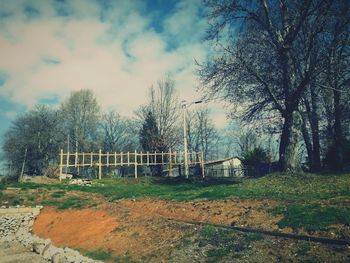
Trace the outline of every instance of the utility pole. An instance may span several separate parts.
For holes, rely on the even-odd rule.
[[[189,171],[188,158],[187,139],[187,134],[186,115],[186,109],[193,104],[198,104],[203,102],[201,101],[197,101],[186,104],[186,101],[184,100],[182,101],[183,117],[183,124],[184,142],[184,158],[185,178],[188,179],[189,177]]]
[[[20,176],[19,181],[22,182],[24,172],[25,164],[27,156],[27,146],[25,149],[24,157],[22,165],[21,173]]]
[[[183,126],[184,144],[184,164],[185,172],[184,170],[185,176],[185,178],[188,179],[189,175],[188,159],[187,156],[187,133],[186,116],[186,107],[185,100],[182,105],[183,111]]]

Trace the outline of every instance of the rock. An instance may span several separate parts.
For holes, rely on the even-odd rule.
[[[51,260],[54,255],[59,254],[59,255],[63,255],[64,251],[62,248],[58,248],[54,246],[50,244],[47,248],[48,249],[44,250],[43,255],[42,255],[44,259]]]
[[[65,259],[64,255],[60,253],[58,253],[54,254],[51,258],[51,263],[66,263],[67,261]]]
[[[32,246],[32,251],[38,254],[42,255],[43,250],[44,252],[45,244],[41,243],[34,243]]]

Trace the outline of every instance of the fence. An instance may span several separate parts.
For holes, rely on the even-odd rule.
[[[65,153],[61,149],[60,156],[59,174],[60,182],[62,179],[63,171],[63,167],[66,167],[66,172],[67,174],[70,167],[74,167],[78,169],[81,167],[98,167],[98,178],[102,179],[102,167],[112,167],[135,166],[134,175],[136,179],[138,175],[137,168],[139,166],[153,166],[158,165],[167,166],[170,172],[173,166],[184,165],[184,152],[171,151],[167,152],[136,152],[138,151],[130,152],[120,152],[108,153],[110,152],[103,153],[100,149],[98,153],[89,152],[91,153],[77,153],[79,152],[71,153]],[[202,175],[204,178],[204,163],[203,152],[189,152],[187,155],[188,165],[201,165]]]

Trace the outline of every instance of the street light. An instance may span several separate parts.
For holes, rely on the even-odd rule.
[[[184,144],[184,157],[185,175],[186,179],[188,179],[189,175],[188,157],[187,142],[187,134],[186,115],[186,109],[192,105],[202,103],[202,101],[195,101],[187,104],[185,100],[182,101],[183,117],[183,126]]]

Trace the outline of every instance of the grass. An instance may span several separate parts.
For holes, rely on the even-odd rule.
[[[110,262],[121,263],[136,263],[136,261],[132,259],[130,255],[121,256],[117,256],[113,255],[108,251],[100,250],[96,250],[94,251],[89,251],[84,253],[84,255],[90,258],[97,260]]]
[[[303,227],[307,230],[327,230],[330,225],[335,224],[339,224],[350,225],[350,208],[324,207],[317,205],[307,205],[293,204],[286,207],[277,207],[269,212],[275,215],[279,214],[283,214],[284,216],[278,223],[279,227],[283,228],[286,227],[299,228]]]
[[[57,205],[60,209],[89,207],[91,203],[78,197],[69,197],[62,201],[68,191],[80,191],[100,194],[111,200],[134,198],[157,198],[167,200],[180,201],[203,200],[218,200],[230,198],[259,199],[270,199],[282,202],[282,206],[276,208],[270,213],[283,215],[283,219],[278,223],[280,227],[289,227],[298,228],[303,227],[308,230],[322,230],[335,223],[350,224],[350,211],[348,207],[350,196],[350,174],[320,174],[288,173],[280,174],[276,173],[261,178],[239,179],[194,179],[186,180],[182,178],[155,178],[145,177],[137,179],[131,179],[127,178],[95,180],[90,187],[64,184],[10,183],[6,185],[0,185],[0,201],[5,200],[7,196],[2,193],[7,187],[16,187],[24,190],[33,189],[53,191],[50,198],[43,204]],[[21,204],[26,201],[17,196],[10,202]]]
[[[43,201],[41,205],[55,206],[59,209],[61,210],[68,209],[78,209],[95,206],[97,204],[92,203],[92,201],[88,199],[84,198],[84,199],[77,196],[73,196],[63,200],[51,199]]]
[[[172,179],[164,178],[160,179],[156,178],[126,179],[106,179],[94,181],[91,187],[62,184],[50,184],[46,185],[31,183],[12,183],[7,186],[18,187],[24,189],[34,189],[43,188],[51,190],[72,191],[71,190],[98,193],[112,199],[155,197],[168,200],[181,201],[187,201],[199,199],[216,200],[228,198],[264,198],[294,202],[309,202],[321,200],[331,201],[340,203],[345,200],[349,200],[350,194],[350,178],[348,174],[336,175],[319,175],[298,173],[296,174],[273,174],[262,178],[254,179],[249,179],[240,181],[229,179],[203,180],[205,181],[196,180]]]
[[[86,252],[85,255],[90,258],[97,260],[106,261],[106,260],[110,260],[112,257],[110,253],[105,251],[100,250],[96,250],[94,251]]]
[[[66,192],[64,191],[57,191],[53,193],[52,192],[51,197],[56,198],[60,198],[64,196]]]
[[[241,257],[244,251],[251,248],[250,247],[251,242],[258,241],[262,240],[264,238],[262,234],[245,234],[243,235],[233,230],[227,229],[216,228],[212,226],[204,226],[199,233],[199,237],[197,240],[198,246],[202,248],[207,247],[206,262],[218,262],[222,261],[225,262],[230,259],[235,258]]]

